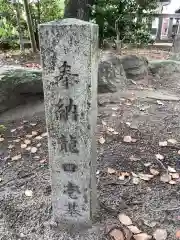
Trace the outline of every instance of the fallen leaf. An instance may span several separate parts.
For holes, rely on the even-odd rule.
[[[131,225],[132,225],[132,220],[126,215],[122,213],[123,214],[119,214],[118,217],[119,221],[126,226]]]
[[[138,175],[133,172],[131,172],[132,176],[134,177],[138,177]]]
[[[141,107],[140,110],[141,111],[145,111],[151,107],[149,106],[143,106],[145,107]]]
[[[169,184],[174,185],[176,184],[176,181],[172,180],[171,181],[170,179]]]
[[[34,131],[32,131],[32,136],[34,136],[38,135],[38,132]]]
[[[147,167],[151,166],[152,163],[150,162],[148,162],[143,164],[145,165],[143,166]]]
[[[133,177],[132,181],[134,185],[135,183],[135,185],[139,184],[140,180],[139,178],[135,177]]]
[[[113,132],[114,135],[118,135],[120,133],[116,131]]]
[[[141,159],[136,157],[132,155],[131,155],[129,159],[132,161],[139,161]]]
[[[99,143],[102,144],[106,143],[105,142],[105,139],[102,137],[99,138]]]
[[[28,121],[27,120],[23,120],[23,123],[28,123]]]
[[[25,144],[21,144],[21,148],[24,149],[28,146]]]
[[[171,182],[171,176],[168,174],[162,174],[164,175],[160,176],[160,181],[164,182],[165,183],[169,182],[170,180]]]
[[[112,174],[117,173],[115,172],[117,171],[112,168],[108,168],[107,171],[109,174]]]
[[[134,80],[130,80],[133,84],[137,85],[137,84]]]
[[[8,146],[8,149],[13,149],[15,146],[11,144]]]
[[[131,129],[136,129],[137,130],[138,129],[138,125],[134,123],[133,122],[130,126]]]
[[[160,105],[164,105],[164,103],[159,100],[157,100],[157,104]]]
[[[114,230],[110,231],[110,233],[109,233],[112,238],[113,236],[114,240],[125,240],[124,235],[120,229],[112,229]]]
[[[100,174],[100,170],[97,170],[96,173],[96,175],[99,175]]]
[[[132,141],[132,140],[131,136],[124,136],[123,141],[127,143],[131,143]]]
[[[41,136],[43,137],[47,137],[48,135],[48,133],[46,132],[44,133],[42,133]]]
[[[36,145],[38,148],[41,147],[42,144],[40,143],[39,143]]]
[[[137,142],[137,139],[134,138],[133,137],[131,141],[134,143]]]
[[[150,168],[150,173],[155,176],[159,175],[159,171],[153,168]]]
[[[179,173],[172,173],[170,174],[173,179],[179,179],[180,176]]]
[[[130,231],[134,234],[137,234],[141,233],[141,229],[140,231],[136,226],[132,225],[128,226],[127,226]]]
[[[12,141],[15,142],[17,143],[21,141],[21,139],[16,139]]]
[[[12,156],[12,160],[17,160],[21,159],[21,154],[17,155],[13,157]]]
[[[5,157],[4,158],[5,161],[10,160],[11,160],[11,156],[9,155]]]
[[[138,175],[140,179],[145,180],[143,181],[148,181],[154,177],[153,175],[140,173]]]
[[[115,130],[113,128],[109,127],[107,127],[107,130],[110,132],[114,132]]]
[[[25,195],[28,197],[32,197],[33,193],[32,190],[27,190],[29,189],[25,190]]]
[[[15,132],[17,130],[15,129],[11,129],[11,133]]]
[[[40,156],[34,156],[33,158],[37,160],[41,159],[40,158]]]
[[[148,233],[139,233],[141,234],[134,235],[134,239],[137,240],[148,240],[152,239],[152,236],[147,234]]]
[[[144,220],[144,224],[149,227],[154,228],[157,224],[158,223],[154,221],[150,222],[146,220]]]
[[[46,159],[42,159],[41,161],[40,159],[40,163],[42,163],[42,164],[48,161]]]
[[[114,113],[112,113],[112,115],[113,117],[118,116]]]
[[[159,142],[159,146],[162,146],[163,147],[168,145],[168,142],[166,141],[162,141],[164,142]]]
[[[6,139],[0,137],[0,142],[2,142]]]
[[[19,126],[18,129],[20,130],[24,128],[24,126]]]
[[[27,147],[26,150],[29,151],[31,150],[31,147]]]
[[[157,240],[166,240],[167,238],[167,233],[166,229],[162,229],[158,228],[158,230],[157,228],[153,234],[154,239]]]
[[[108,124],[106,122],[102,120],[102,124],[105,126]]]
[[[32,138],[33,136],[29,134],[25,136],[27,137],[25,138]]]
[[[156,154],[156,158],[159,160],[163,160],[164,158],[164,156],[160,154]]]
[[[180,239],[180,230],[177,230],[176,233],[176,238],[179,239]]]
[[[130,175],[130,173],[128,172],[121,172],[121,175],[125,177],[129,177]]]
[[[25,139],[24,142],[26,145],[31,144],[31,140],[27,139]]]
[[[177,140],[173,139],[168,139],[168,143],[175,144],[177,144]]]
[[[38,124],[36,123],[30,123],[31,126],[36,126]]]
[[[129,122],[124,123],[128,126],[130,126],[132,124]]]
[[[176,173],[176,170],[173,168],[169,166],[168,167],[168,171],[171,173]]]
[[[125,180],[125,176],[121,175],[123,176],[119,176],[119,180],[124,181]]]
[[[36,147],[32,147],[31,149],[31,153],[36,153],[37,152],[37,148]]]
[[[118,109],[118,107],[113,107],[112,110],[117,111]]]

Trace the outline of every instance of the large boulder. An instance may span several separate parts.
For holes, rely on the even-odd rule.
[[[144,57],[133,55],[126,55],[121,57],[121,62],[123,66],[125,72],[128,79],[132,79],[137,80],[146,77],[148,74],[148,60]]]
[[[153,75],[158,75],[163,77],[164,76],[172,75],[174,73],[180,72],[180,63],[179,61],[169,60],[154,60],[149,62],[149,72]]]
[[[42,74],[41,70],[32,69],[20,67],[20,66],[16,67],[12,66],[2,66],[4,67],[0,67],[0,113],[8,109],[18,106],[19,104],[26,103],[29,99],[29,97],[36,96],[40,97],[39,96],[43,97],[42,75]]]
[[[168,60],[180,61],[180,53],[176,53],[176,54],[171,55]]]
[[[111,52],[104,52],[100,58],[99,66],[98,71],[98,92],[100,93],[115,92],[118,90],[120,90],[126,87],[127,83],[126,75],[125,74],[120,58]]]

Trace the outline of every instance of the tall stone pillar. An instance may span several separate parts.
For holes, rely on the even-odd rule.
[[[55,221],[69,225],[86,225],[90,223],[97,207],[96,180],[96,147],[95,132],[97,113],[97,74],[98,62],[97,58],[98,52],[98,25],[76,19],[65,19],[63,20],[41,24],[39,28],[41,57],[43,70],[43,81],[46,121],[48,132],[49,163],[50,167],[52,184],[52,200],[53,214]]]

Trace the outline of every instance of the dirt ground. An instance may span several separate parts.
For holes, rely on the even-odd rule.
[[[40,64],[40,57],[39,53],[35,54],[31,54],[33,53],[29,50],[27,48],[23,54],[20,54],[19,50],[16,50],[4,52],[0,51],[0,65],[6,64],[11,65],[19,65],[28,66],[28,64],[31,68],[33,66],[38,67],[36,66]],[[172,53],[171,51],[167,50],[160,49],[154,48],[146,49],[141,48],[141,49],[136,48],[134,49],[125,49],[122,51],[122,55],[133,54],[137,55],[136,54],[147,57],[149,60],[154,59],[167,59]]]
[[[105,227],[116,221],[119,213],[125,213],[141,231],[152,235],[157,228],[166,229],[168,234],[167,240],[176,240],[176,233],[180,228],[180,177],[170,184],[161,181],[159,177],[168,172],[168,166],[173,167],[178,174],[180,170],[180,129],[180,112],[180,74],[174,73],[170,76],[156,77],[151,76],[134,84],[131,80],[125,92],[118,92],[114,94],[103,94],[98,96],[98,115],[97,132],[98,156],[97,173],[98,197],[100,204],[100,212],[95,225]],[[0,124],[4,124],[6,128],[0,139],[0,240],[17,240],[21,239],[32,240],[50,240],[65,239],[64,235],[48,225],[52,214],[50,194],[51,195],[50,179],[48,167],[48,160],[47,137],[43,135],[42,139],[37,140],[35,135],[40,135],[46,132],[43,102],[38,102],[28,106],[24,106],[0,115]],[[133,183],[133,175],[141,173],[149,174],[152,168],[159,171],[158,175],[147,181],[138,178],[138,184]],[[32,153],[27,149],[19,147],[32,131],[36,132],[31,139],[29,146],[37,148],[37,153]],[[166,146],[159,146],[159,142],[168,141],[170,138],[178,142],[169,141]],[[123,141],[125,136],[130,136],[134,141],[127,142]],[[123,181],[119,179],[120,173],[127,175]],[[108,235],[102,234],[98,239],[108,239]],[[27,196],[26,189],[31,191],[32,196]],[[16,160],[13,157],[21,154]]]

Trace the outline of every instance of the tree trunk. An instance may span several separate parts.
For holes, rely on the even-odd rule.
[[[33,25],[31,15],[29,6],[28,1],[29,0],[23,0],[24,4],[25,11],[26,15],[27,23],[30,37],[32,49],[34,54],[37,50],[36,43],[33,29]]]
[[[91,9],[92,4],[93,6],[94,0],[65,0],[65,5],[64,18],[75,18],[80,19],[85,21],[89,21],[90,17]]]
[[[16,13],[17,24],[19,37],[20,51],[23,52],[24,50],[23,38],[23,34],[21,29],[20,18],[20,11],[19,6],[19,2],[18,0],[15,4],[14,2],[14,6]]]

